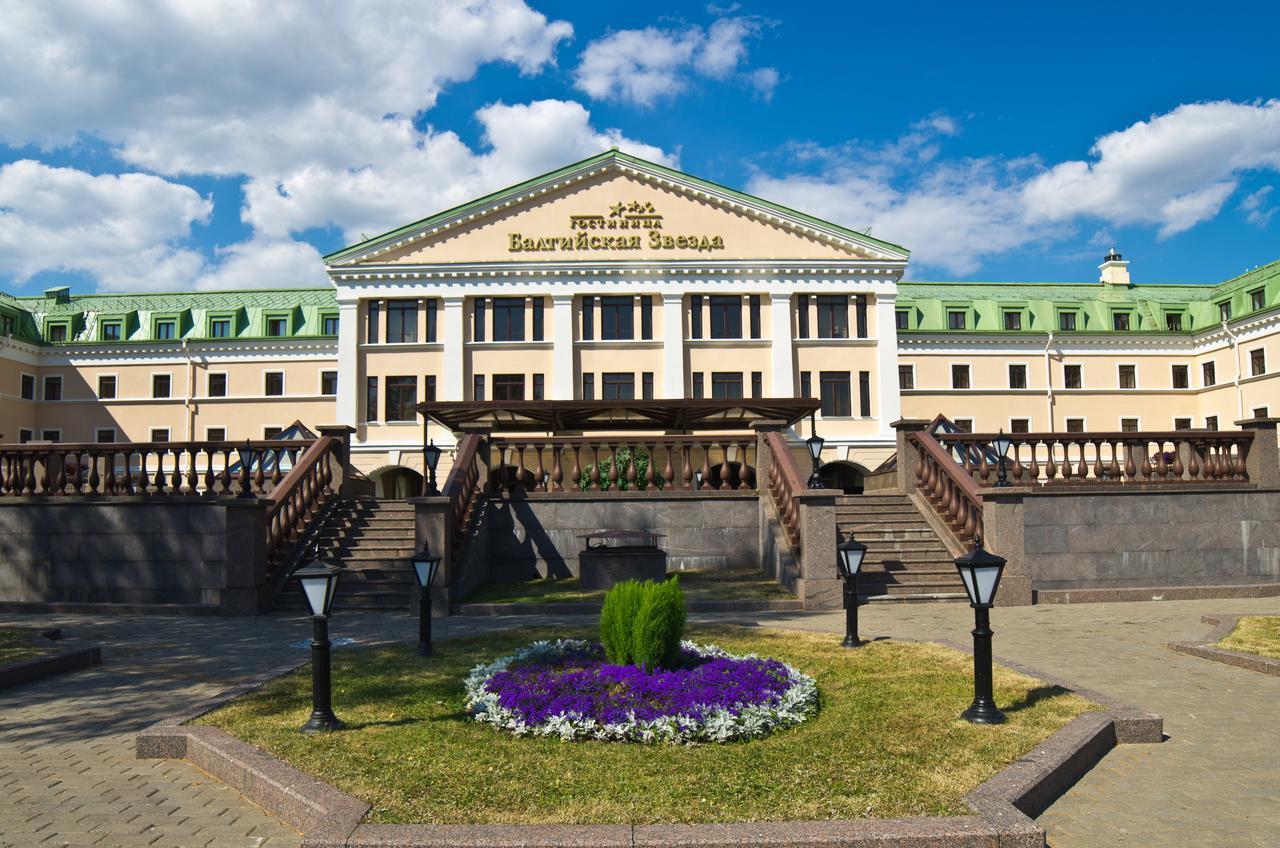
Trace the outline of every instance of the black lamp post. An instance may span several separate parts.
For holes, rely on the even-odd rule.
[[[424,540],[422,550],[412,555],[410,559],[419,588],[419,636],[418,655],[426,657],[433,656],[431,636],[431,605],[430,590],[441,562],[441,557],[430,552],[428,543]]]
[[[694,490],[700,490],[703,483],[703,472],[699,469],[694,472]]]
[[[1008,453],[1012,445],[1012,440],[1009,436],[1005,435],[1001,429],[993,445],[998,455],[998,479],[996,485],[998,487],[1007,487],[1011,486],[1007,478],[1006,465],[1006,461]]]
[[[341,569],[319,558],[318,543],[314,560],[295,572],[312,615],[313,628],[312,647],[312,673],[313,709],[309,721],[300,729],[305,733],[325,732],[340,729],[345,726],[333,713],[331,699],[330,644],[327,623]]]
[[[846,633],[841,646],[849,648],[858,647],[863,644],[858,635],[857,608],[859,602],[856,581],[867,550],[867,545],[856,540],[851,532],[847,539],[837,546],[839,571],[844,582],[843,599],[846,616]]]
[[[438,495],[439,491],[437,487],[436,470],[443,450],[430,441],[423,449],[424,465],[427,471],[427,476],[424,494],[429,495]]]
[[[240,482],[241,490],[238,497],[247,499],[256,497],[251,488],[250,466],[254,456],[254,450],[247,439],[242,447],[236,448],[241,467],[240,474]]]
[[[824,443],[824,439],[816,434],[816,432],[804,441],[812,460],[812,472],[807,484],[809,489],[822,489],[824,486],[819,476],[820,458]]]
[[[974,644],[974,663],[975,695],[972,704],[961,716],[972,723],[995,724],[1005,722],[1005,716],[994,703],[992,672],[992,633],[989,623],[989,611],[992,605],[1007,560],[983,550],[981,537],[975,539],[975,549],[954,560],[975,613]]]

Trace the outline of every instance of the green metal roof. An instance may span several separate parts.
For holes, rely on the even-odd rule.
[[[815,226],[831,230],[853,240],[870,242],[886,249],[908,255],[906,248],[763,199],[614,149],[603,152],[515,185],[500,190],[412,223],[362,241],[325,256],[324,260],[330,264],[382,242],[392,241],[406,234],[456,217],[473,209],[483,207],[508,195],[518,194],[545,183],[554,182],[564,176],[581,169],[612,161],[617,161],[654,170],[676,180],[698,186]]]

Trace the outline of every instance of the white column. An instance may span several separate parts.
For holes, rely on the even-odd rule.
[[[770,316],[770,327],[772,370],[772,381],[771,396],[779,398],[789,398],[795,396],[794,375],[794,357],[792,333],[792,300],[790,294],[775,294],[771,295]]]
[[[683,294],[662,294],[663,353],[663,368],[662,399],[682,399],[685,395],[685,369],[683,311]]]
[[[575,390],[574,347],[574,325],[575,317],[573,307],[574,298],[572,294],[555,294],[553,298],[552,332],[553,346],[552,378],[549,397],[554,400],[573,400]]]
[[[465,399],[464,390],[464,380],[465,298],[461,295],[444,296],[442,314],[437,317],[441,325],[437,328],[443,345],[444,358],[438,399],[444,401],[461,401]]]
[[[879,294],[875,296],[875,331],[879,381],[879,404],[876,414],[880,423],[880,430],[883,436],[892,438],[896,435],[890,424],[901,418],[901,400],[898,382],[898,354],[896,322],[896,294]]]
[[[358,342],[360,333],[358,301],[339,303],[338,366],[338,391],[336,415],[336,423],[348,426],[355,427],[360,417],[360,400],[364,395],[361,378],[360,359],[358,351]]]

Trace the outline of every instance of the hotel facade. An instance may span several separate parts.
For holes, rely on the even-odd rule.
[[[1113,251],[1102,260],[1097,280],[1083,283],[904,283],[908,250],[709,182],[612,150],[326,256],[329,288],[159,294],[75,294],[64,286],[33,296],[0,295],[0,433],[4,442],[165,442],[270,438],[297,423],[312,429],[334,423],[353,427],[351,461],[371,492],[394,497],[416,493],[424,424],[415,407],[420,401],[606,400],[812,396],[822,401],[815,425],[836,482],[849,486],[894,453],[894,420],[945,415],[962,428],[982,432],[1097,432],[1235,428],[1235,422],[1280,411],[1280,261],[1216,284],[1168,285],[1133,282],[1125,259]],[[428,437],[448,448],[453,435],[430,423]]]

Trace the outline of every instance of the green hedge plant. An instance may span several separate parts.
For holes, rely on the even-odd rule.
[[[600,633],[607,660],[612,664],[641,666],[647,670],[676,667],[680,658],[679,648],[686,621],[684,594],[675,577],[663,582],[649,582],[625,581],[614,586],[606,595],[601,615]]]
[[[600,635],[608,663],[619,665],[631,664],[632,659],[632,634],[635,621],[644,599],[645,587],[637,580],[629,580],[614,585],[605,595],[600,620]]]

